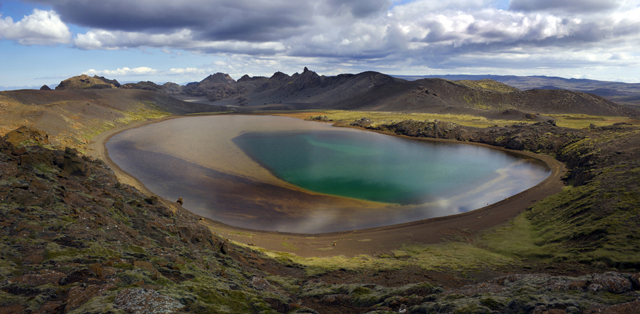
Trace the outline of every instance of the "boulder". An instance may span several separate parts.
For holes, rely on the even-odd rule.
[[[20,128],[16,129],[5,134],[4,139],[7,142],[17,147],[21,144],[25,144],[25,142],[33,142],[33,144],[50,144],[47,133],[43,131],[33,128],[25,126],[21,126]],[[1,142],[0,146],[2,146]]]

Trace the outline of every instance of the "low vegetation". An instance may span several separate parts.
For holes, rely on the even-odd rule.
[[[406,120],[411,120],[432,122],[438,120],[445,121],[471,127],[486,127],[493,126],[497,124],[502,125],[520,123],[533,123],[529,120],[494,120],[479,116],[463,114],[442,114],[420,113],[374,112],[376,111],[354,111],[328,110],[321,116],[310,116],[309,119],[322,119],[323,115],[329,120],[340,123],[349,123],[361,118],[367,118],[371,120],[373,125],[390,124]]]

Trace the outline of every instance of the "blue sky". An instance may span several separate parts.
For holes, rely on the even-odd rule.
[[[105,0],[101,1],[63,0],[0,1],[0,86],[13,88],[57,83],[66,78],[80,74],[101,75],[121,81],[189,82],[201,80],[209,74],[223,72],[237,79],[244,74],[269,76],[278,71],[291,74],[305,67],[325,75],[369,71],[407,75],[461,74],[540,75],[632,82],[640,81],[640,0],[457,0],[443,1],[421,0],[327,0],[323,1],[251,0],[195,0],[178,2],[169,0]]]

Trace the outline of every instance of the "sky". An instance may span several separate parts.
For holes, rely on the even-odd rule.
[[[640,83],[640,0],[184,0],[38,0],[0,1],[0,87],[11,88],[57,84],[62,80],[79,74],[98,75],[123,82],[142,81],[188,83],[218,72],[227,73],[237,80],[244,74],[252,76],[270,76],[277,71],[292,74],[306,67],[322,75],[375,71],[395,75],[483,74],[506,75],[540,75]]]

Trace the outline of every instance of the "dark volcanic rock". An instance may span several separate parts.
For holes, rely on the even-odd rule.
[[[42,91],[50,91],[52,90],[49,86],[45,85],[44,85],[39,89]]]
[[[163,91],[163,86],[158,85],[153,82],[147,81],[140,81],[142,82],[134,83],[128,83],[123,85],[122,88],[129,89],[136,89],[154,91]]]
[[[119,82],[116,80],[115,79],[111,80],[108,79],[103,76],[98,76],[96,75],[92,78],[98,79],[108,84],[110,84],[116,87],[120,87],[121,86]]]
[[[80,157],[75,149],[70,148],[66,148],[64,154],[63,171],[71,175],[82,176],[86,176],[91,172],[87,165],[85,161]]]

